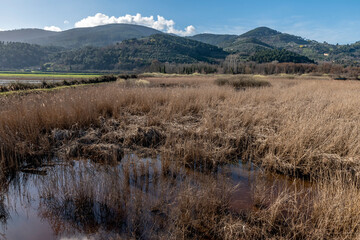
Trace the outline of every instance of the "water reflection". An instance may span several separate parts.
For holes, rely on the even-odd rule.
[[[173,162],[159,157],[155,158],[139,158],[135,155],[126,155],[120,164],[111,166],[94,163],[90,161],[75,161],[71,164],[59,162],[53,166],[49,166],[39,169],[48,174],[39,174],[19,173],[4,191],[0,204],[1,235],[6,239],[58,239],[75,237],[92,239],[126,238],[149,239],[165,236],[173,228],[168,224],[177,224],[184,220],[183,211],[192,207],[185,204],[192,204],[187,197],[199,191],[208,191],[215,189],[215,196],[220,195],[218,200],[225,206],[229,200],[229,211],[236,213],[254,207],[253,193],[254,189],[254,183],[261,181],[272,187],[276,181],[278,186],[292,184],[286,179],[266,176],[257,170],[253,165],[240,162],[232,165],[220,166],[214,171],[205,174],[198,171],[186,168]]]
[[[44,81],[48,83],[58,83],[64,81],[62,80],[40,80],[42,79],[36,80],[23,80],[17,79],[19,80],[14,80],[0,79],[0,86],[4,86],[17,83],[28,84],[42,84]]]

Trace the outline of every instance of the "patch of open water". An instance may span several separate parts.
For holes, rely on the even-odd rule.
[[[20,80],[8,79],[0,79],[0,86],[4,86],[9,85],[14,83],[31,84],[42,84],[44,81],[48,83],[58,83],[64,81],[62,80],[43,80],[39,79],[39,80],[34,79],[28,80],[24,80],[18,79]]]
[[[171,166],[160,158],[140,158],[135,155],[126,155],[118,165],[108,166],[93,163],[89,161],[73,161],[69,163],[58,161],[52,166],[47,166],[42,168],[47,174],[35,174],[20,172],[17,175],[3,191],[0,203],[0,239],[23,240],[52,239],[95,239],[117,237],[140,226],[151,231],[159,231],[153,228],[152,224],[166,224],[166,215],[161,209],[161,205],[173,204],[175,198],[185,185],[199,188],[224,181],[234,189],[231,195],[231,205],[232,211],[237,212],[253,208],[253,202],[252,195],[256,181],[259,176],[270,186],[283,186],[293,184],[287,178],[270,175],[265,175],[257,168],[251,164],[244,164],[240,161],[235,164],[230,164],[220,167],[214,172],[206,174],[181,167]]]

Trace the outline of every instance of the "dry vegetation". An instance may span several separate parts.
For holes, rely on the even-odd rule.
[[[166,239],[170,231],[172,238],[261,239],[357,239],[359,235],[360,216],[359,209],[360,192],[358,182],[360,170],[360,105],[358,99],[360,83],[356,81],[312,80],[295,77],[291,79],[271,77],[271,87],[250,88],[240,91],[228,86],[215,85],[216,76],[205,77],[199,76],[188,79],[182,77],[164,78],[148,78],[140,84],[128,81],[32,95],[4,97],[0,99],[0,157],[4,176],[26,165],[40,165],[43,160],[55,155],[65,159],[89,158],[96,162],[118,162],[127,153],[135,152],[141,155],[160,155],[168,161],[162,164],[164,175],[179,176],[178,170],[171,170],[173,165],[197,172],[215,172],[218,166],[241,158],[245,161],[250,160],[265,169],[291,176],[309,178],[317,184],[309,190],[279,189],[263,185],[260,180],[254,184],[254,209],[234,214],[229,208],[227,191],[231,191],[207,175],[206,184],[194,188],[189,180],[169,201],[168,205],[176,202],[176,206],[164,207],[164,214],[171,219],[172,228],[161,228],[161,222],[150,233]],[[130,219],[121,215],[121,221],[135,221],[128,230],[136,238],[151,230],[141,230],[141,221],[151,221],[146,218],[138,220]],[[88,186],[76,186],[82,182],[65,185],[72,186],[73,191],[67,190],[71,199],[92,199],[97,197],[87,195],[83,197],[76,196],[84,192],[91,194],[92,190],[79,191]],[[122,209],[127,200],[97,199],[100,203],[112,200],[105,206],[115,209]],[[123,196],[125,186],[117,190],[122,193],[102,194],[100,196]],[[110,186],[96,187],[104,191],[116,190]],[[62,207],[59,198],[54,206],[54,211]],[[51,189],[47,189],[47,195],[56,198]],[[133,170],[123,176],[135,176]],[[114,203],[122,203],[120,208]],[[254,76],[253,81],[261,77]]]
[[[108,82],[115,82],[117,79],[117,77],[112,75],[105,75],[107,76],[95,77],[97,78],[81,79],[68,79],[66,80],[53,82],[44,80],[41,84],[34,84],[23,82],[18,82],[12,83],[8,85],[0,85],[0,93],[8,92],[21,91],[37,89],[48,89],[60,87],[65,86],[79,85],[86,84],[92,84]],[[22,81],[26,81],[26,79],[22,79]]]
[[[231,86],[238,90],[243,89],[249,88],[264,87],[270,87],[271,85],[269,81],[256,79],[254,77],[250,76],[244,76],[240,75],[240,76],[229,77],[219,78],[215,80],[215,84],[219,86]]]

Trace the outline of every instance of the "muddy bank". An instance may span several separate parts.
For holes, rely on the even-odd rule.
[[[185,167],[202,172],[210,171],[216,171],[220,165],[236,162],[240,159],[254,163],[266,170],[289,176],[293,176],[305,179],[316,178],[326,170],[336,169],[337,172],[343,172],[349,174],[355,179],[359,179],[360,165],[356,159],[347,159],[334,154],[313,154],[312,161],[304,165],[295,165],[289,164],[275,157],[271,158],[255,151],[262,147],[262,142],[249,131],[240,135],[230,134],[223,132],[212,133],[199,131],[202,123],[195,117],[184,117],[175,122],[163,123],[149,122],[148,116],[126,115],[126,121],[118,119],[99,117],[98,123],[87,128],[80,128],[75,124],[69,129],[55,129],[42,137],[43,141],[48,141],[49,148],[45,151],[53,157],[58,157],[62,159],[89,159],[95,162],[114,163],[121,161],[125,154],[135,153],[142,157],[161,155]],[[39,155],[44,155],[45,152],[43,148],[39,151]]]
[[[99,118],[99,126],[94,126],[87,129],[78,129],[75,125],[73,128],[68,130],[54,129],[48,136],[50,143],[53,147],[53,151],[57,157],[64,159],[78,159],[82,158],[89,159],[95,162],[110,163],[120,162],[126,152],[135,152],[141,155],[155,154],[160,152],[160,147],[164,145],[166,140],[166,135],[165,130],[159,127],[138,127],[138,124],[124,126],[120,121],[113,119],[109,119]]]

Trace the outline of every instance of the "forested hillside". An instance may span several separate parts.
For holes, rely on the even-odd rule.
[[[69,66],[73,69],[83,70],[86,69],[97,69],[95,70],[105,69],[109,70],[114,69],[125,69],[129,70],[151,65],[154,60],[161,62],[178,63],[194,63],[198,62],[215,63],[225,59],[228,53],[215,46],[175,36],[161,34],[157,34],[146,38],[126,40],[118,44],[102,48],[90,47],[59,53],[51,60],[58,65]]]
[[[146,38],[126,40],[120,43],[104,47],[86,47],[72,50],[56,47],[46,47],[37,45],[22,43],[6,43],[2,42],[0,46],[0,65],[2,69],[16,69],[30,67],[34,67],[41,68],[45,70],[62,70],[66,71],[73,70],[113,70],[118,69],[131,70],[140,68],[151,65],[153,61],[176,63],[196,63],[200,62],[209,63],[218,63],[226,58],[228,53],[215,46],[188,39],[170,35],[161,34],[157,34]]]
[[[293,52],[288,51],[284,49],[280,50],[276,49],[263,49],[265,50],[260,50],[258,51],[249,58],[250,61],[253,61],[259,63],[263,63],[277,61],[281,63],[287,62],[300,63],[315,63],[314,61],[306,57]]]
[[[317,62],[334,62],[339,64],[354,65],[360,65],[360,46],[359,42],[345,45],[331,44],[325,42],[321,43],[316,41],[305,39],[299,36],[284,33],[265,27],[260,27],[238,36],[231,35],[231,38],[223,39],[227,35],[218,34],[201,34],[191,37],[196,40],[213,44],[222,48],[227,51],[238,55],[238,57],[244,60],[249,60],[249,57],[265,49],[284,49],[308,57],[308,58]],[[214,41],[215,38],[219,41]]]
[[[29,67],[33,67],[35,66],[40,67],[44,63],[50,59],[52,55],[62,50],[61,48],[53,47],[42,47],[42,46],[23,43],[18,43],[12,42],[8,43],[0,42],[0,69],[19,69]]]
[[[87,46],[107,46],[129,39],[146,37],[155,34],[161,33],[160,31],[150,28],[142,26],[129,24],[108,24],[108,25],[86,28],[76,28],[60,32],[54,32],[37,29],[25,29],[10,31],[0,31],[0,41],[22,42],[27,43],[36,44],[44,46],[56,46],[68,48],[79,48]]]
[[[93,70],[100,71],[104,70],[113,71],[125,70],[130,71],[141,71],[154,63],[185,64],[197,64],[201,63],[220,65],[230,63],[253,62],[257,63],[278,62],[304,63],[327,62],[355,66],[360,65],[360,42],[347,45],[335,45],[308,40],[295,36],[264,27],[257,28],[241,35],[211,34],[200,34],[186,38],[164,33],[148,27],[128,24],[111,24],[107,25],[89,28],[78,28],[60,32],[54,32],[37,29],[28,29],[0,32],[0,59],[0,69],[7,70],[30,68],[51,71],[89,71]]]

